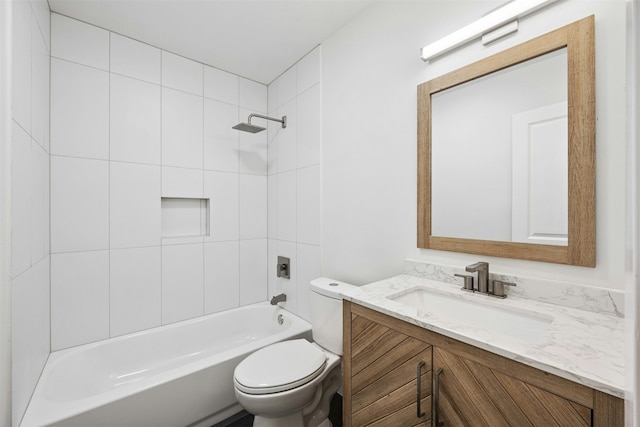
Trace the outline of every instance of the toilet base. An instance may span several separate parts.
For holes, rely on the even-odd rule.
[[[257,416],[254,416],[253,427],[304,427],[304,423],[303,418],[301,413],[297,413],[286,417],[276,418],[269,418]],[[319,427],[333,427],[333,425],[328,418],[316,426]]]
[[[253,427],[282,427],[286,426],[297,427],[304,427],[304,420],[301,411],[284,417],[273,418],[269,418],[263,417],[256,415],[253,422]]]

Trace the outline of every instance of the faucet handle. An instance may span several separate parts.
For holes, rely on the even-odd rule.
[[[474,276],[472,275],[461,274],[455,273],[454,276],[460,277],[464,279],[464,284],[462,288],[461,289],[465,291],[474,292]]]
[[[501,280],[494,280],[493,283],[493,292],[489,295],[500,298],[505,299],[507,296],[504,291],[504,286],[510,286],[515,287],[516,285],[515,283],[503,281]]]
[[[488,271],[489,269],[489,264],[490,263],[481,261],[467,266],[466,265],[465,269],[467,272],[471,272]]]

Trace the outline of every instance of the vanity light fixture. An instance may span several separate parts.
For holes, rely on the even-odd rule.
[[[488,41],[484,41],[485,44],[517,30],[517,19],[544,7],[558,0],[514,0],[489,13],[476,21],[421,49],[421,59],[425,62],[446,52],[462,45],[487,33],[492,32],[504,25],[508,24],[506,32],[500,32],[496,31],[493,37]]]

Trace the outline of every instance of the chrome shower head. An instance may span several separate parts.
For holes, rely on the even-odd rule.
[[[250,124],[251,123],[245,123],[243,122],[233,126],[233,129],[239,130],[241,131],[253,133],[257,133],[262,131],[266,129],[266,128]]]
[[[247,123],[240,123],[232,127],[234,129],[246,132],[255,133],[261,132],[267,128],[258,126],[251,124],[251,118],[256,117],[268,120],[279,122],[282,124],[282,128],[286,128],[287,124],[287,120],[286,116],[283,116],[282,119],[278,119],[258,114],[249,114]]]

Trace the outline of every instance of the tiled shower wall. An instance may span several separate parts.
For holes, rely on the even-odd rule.
[[[12,78],[11,232],[12,352],[12,423],[17,426],[22,416],[49,354],[50,348],[49,292],[50,274],[49,228],[49,92],[50,12],[46,1],[13,1]]]
[[[269,116],[281,117],[286,115],[288,119],[287,129],[281,129],[278,123],[270,123],[269,128],[268,157],[269,161],[268,174],[269,196],[268,202],[269,270],[269,296],[284,292],[287,296],[286,308],[309,321],[309,282],[314,278],[321,276],[321,137],[321,46],[318,46],[268,86]],[[275,268],[278,255],[289,257],[291,261],[291,279],[277,278]]]
[[[51,346],[53,351],[266,300],[267,296],[267,133],[249,134],[230,129],[253,112],[267,114],[267,90],[266,86],[78,21],[52,13],[51,90]],[[161,197],[209,198],[209,235],[178,238],[162,238]]]

